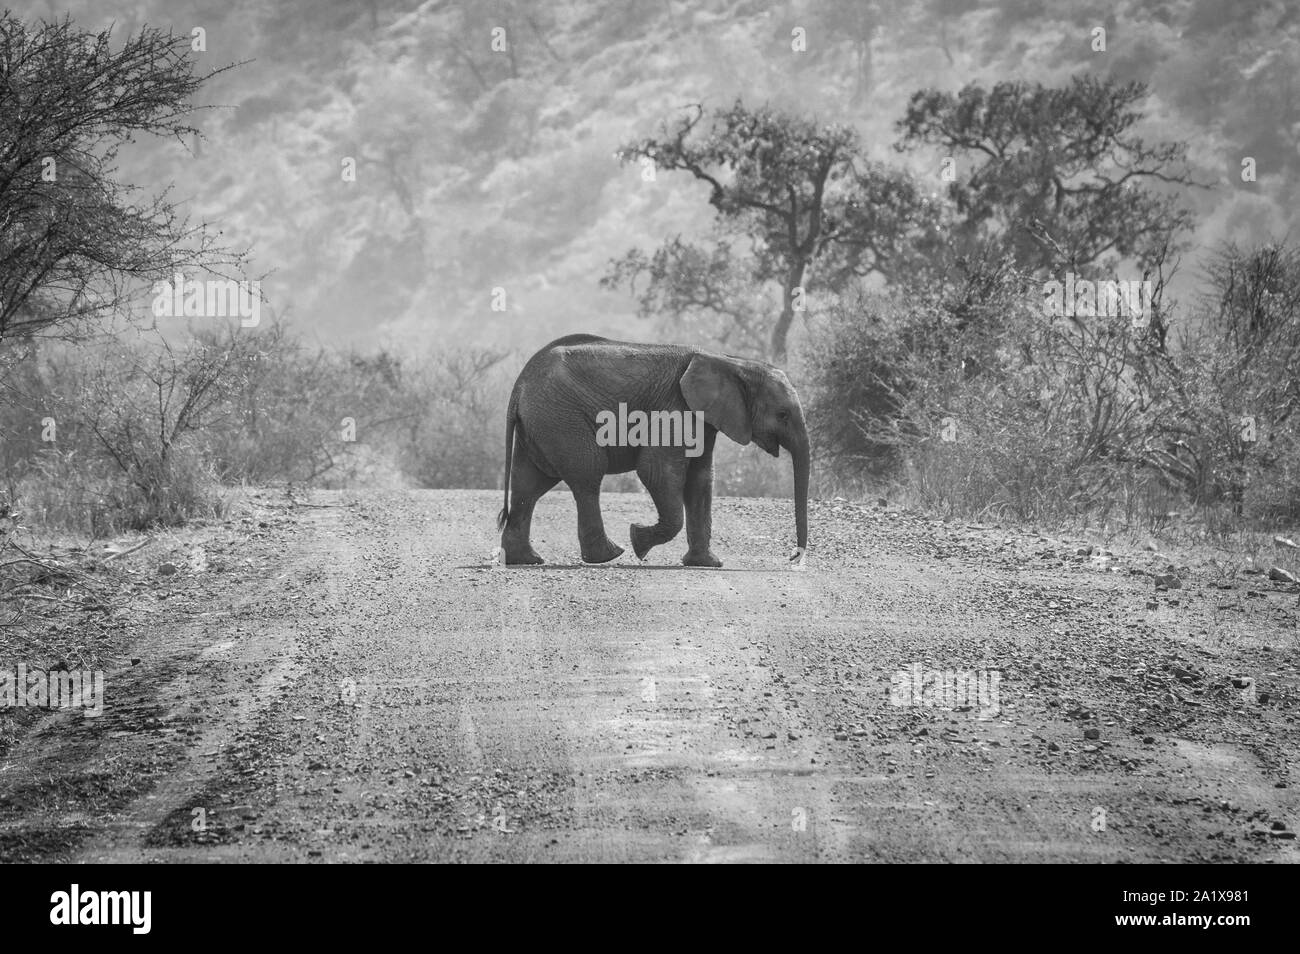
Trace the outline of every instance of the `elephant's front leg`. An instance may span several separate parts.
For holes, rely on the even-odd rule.
[[[618,546],[608,539],[604,528],[599,501],[600,486],[598,482],[594,485],[571,485],[577,508],[579,538],[582,561],[586,563],[606,563],[618,558],[624,552],[624,548]]]
[[[688,549],[681,562],[686,566],[722,567],[722,562],[711,552],[711,515],[713,475],[712,458],[717,431],[709,429],[702,455],[690,460],[685,479],[684,495]]]
[[[679,448],[667,448],[662,450],[643,450],[638,461],[637,474],[651,496],[658,512],[658,522],[651,527],[633,523],[630,532],[634,553],[642,560],[653,547],[671,540],[680,532],[683,524],[683,488],[687,468]]]

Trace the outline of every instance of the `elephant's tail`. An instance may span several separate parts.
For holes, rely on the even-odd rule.
[[[498,516],[497,525],[498,531],[504,530],[509,515],[510,483],[512,468],[514,437],[516,425],[517,405],[516,393],[512,392],[507,411],[506,446],[504,478],[503,482],[504,494],[504,505]]]

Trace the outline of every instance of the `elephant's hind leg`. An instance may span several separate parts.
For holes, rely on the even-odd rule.
[[[501,541],[507,565],[539,564],[545,561],[531,547],[531,521],[536,501],[558,483],[558,479],[546,475],[531,461],[523,447],[523,442],[517,440],[513,458],[511,477],[511,502]]]
[[[683,458],[643,452],[637,468],[638,477],[649,492],[658,512],[658,522],[652,526],[631,524],[630,536],[636,556],[642,560],[653,547],[672,540],[683,527],[683,489],[686,468]]]
[[[610,562],[623,554],[624,549],[610,541],[605,531],[599,503],[600,485],[598,479],[595,484],[571,484],[577,510],[580,549],[583,562],[595,564]]]

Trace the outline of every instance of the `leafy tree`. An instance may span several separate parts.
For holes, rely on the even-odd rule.
[[[700,336],[736,353],[764,354],[767,348],[769,335],[759,319],[762,306],[746,261],[734,252],[730,241],[723,237],[708,249],[674,236],[649,255],[639,249],[631,249],[623,258],[613,261],[601,284],[609,288],[627,287],[637,299],[638,313],[643,318],[664,314],[673,323],[702,328]],[[646,279],[638,291],[637,282],[641,278]]]
[[[751,111],[740,102],[715,116],[708,128],[700,127],[705,111],[698,105],[671,129],[665,123],[661,136],[626,144],[618,153],[625,164],[648,159],[658,171],[685,171],[707,185],[720,232],[748,242],[753,252],[743,267],[732,257],[732,242],[724,242],[712,253],[673,239],[653,257],[635,250],[612,264],[605,285],[633,284],[640,275],[648,276],[649,286],[642,294],[642,308],[659,301],[675,309],[688,306],[736,316],[736,282],[744,274],[755,287],[773,281],[781,287],[782,308],[771,328],[767,351],[774,360],[783,361],[799,295],[815,266],[829,289],[856,274],[905,272],[904,261],[915,246],[902,239],[913,233],[934,233],[938,227],[938,210],[907,176],[865,163],[853,129],[803,119],[766,107]],[[737,316],[735,320],[752,328],[758,318]]]
[[[954,238],[967,250],[996,241],[1012,252],[1017,263],[1028,270],[1068,267],[1081,272],[1119,256],[1147,269],[1162,261],[1172,241],[1192,223],[1178,196],[1161,187],[1196,185],[1186,168],[1186,146],[1174,142],[1149,143],[1134,131],[1143,116],[1138,106],[1147,96],[1146,85],[1082,76],[1060,89],[1018,81],[997,83],[991,89],[972,82],[955,95],[931,89],[915,93],[898,127],[902,135],[899,150],[931,145],[957,161],[958,178],[949,189],[960,219]]]

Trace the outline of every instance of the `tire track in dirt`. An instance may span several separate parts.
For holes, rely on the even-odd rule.
[[[1111,640],[1117,608],[1143,599],[1134,580],[1049,573],[969,544],[956,561],[912,524],[875,515],[850,520],[818,504],[807,573],[784,568],[791,519],[788,502],[718,500],[714,547],[727,564],[721,571],[680,568],[680,540],[653,552],[649,565],[577,566],[572,501],[560,491],[544,498],[535,517],[535,546],[552,563],[530,568],[491,567],[493,492],[316,493],[313,507],[296,509],[297,533],[249,546],[264,570],[216,592],[203,617],[151,617],[133,651],[142,663],[113,675],[118,705],[88,730],[55,713],[0,768],[0,828],[7,845],[33,841],[14,858],[56,857],[76,845],[80,860],[247,861],[936,861],[1295,860],[1295,845],[1246,830],[1295,813],[1289,767],[1262,761],[1210,722],[1184,736],[1153,728],[1139,685],[1104,676],[1127,657],[1123,639]],[[1001,673],[1001,708],[992,718],[926,705],[891,705],[891,679],[910,665]],[[1291,689],[1279,684],[1277,706],[1240,714],[1259,723],[1273,753],[1295,753]],[[648,498],[607,494],[604,509],[611,538],[648,516]],[[1172,620],[1142,623],[1169,654],[1205,649]],[[40,800],[40,781],[61,778],[73,798]],[[76,791],[90,777],[110,793],[99,806]],[[191,830],[192,808],[207,809],[207,831]],[[1095,743],[1082,738],[1080,718],[1100,729]],[[1095,829],[1095,808],[1105,807],[1109,825]],[[1062,609],[1040,612],[1037,599],[1057,601]],[[1070,706],[1099,710],[1077,719]]]

